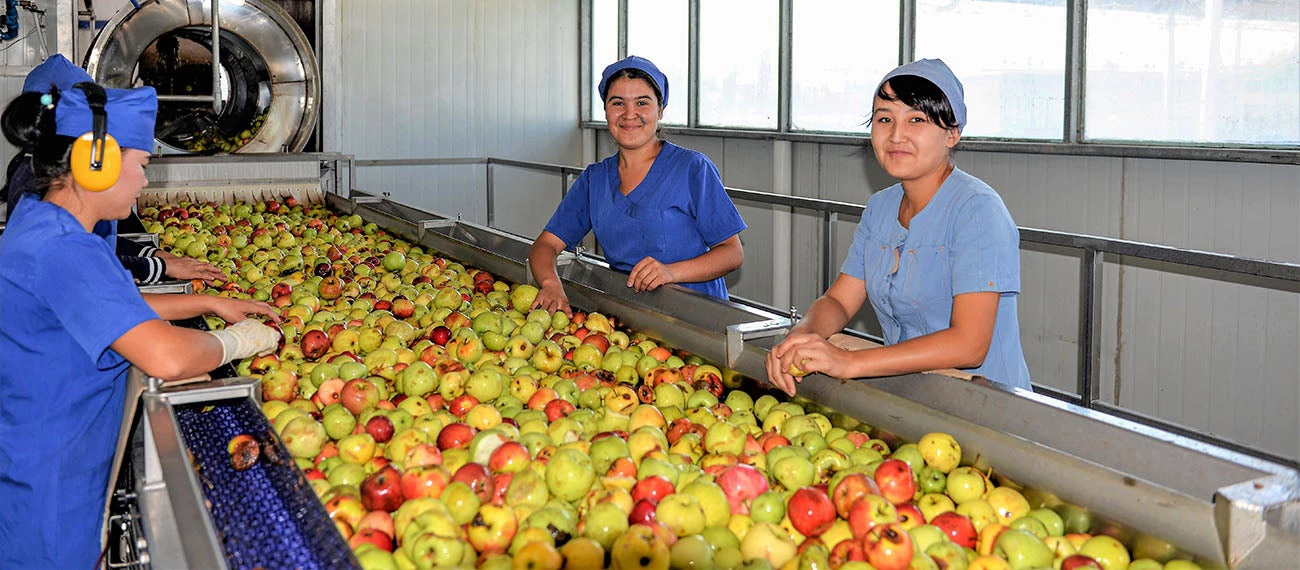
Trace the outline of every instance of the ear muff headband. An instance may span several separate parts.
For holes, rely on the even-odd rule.
[[[84,189],[94,192],[104,191],[113,186],[119,178],[121,170],[121,150],[116,140],[107,133],[106,93],[101,86],[92,82],[82,82],[73,86],[83,91],[93,115],[92,131],[83,134],[74,141],[70,157],[71,169],[75,182]]]

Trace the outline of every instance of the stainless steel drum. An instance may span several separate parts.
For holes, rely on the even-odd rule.
[[[155,138],[168,149],[207,154],[221,152],[294,152],[304,150],[318,119],[320,91],[317,62],[310,42],[285,9],[268,0],[227,0],[219,3],[217,49],[219,64],[219,112],[213,106],[213,44],[211,3],[198,0],[157,0],[120,11],[97,36],[87,55],[87,71],[99,82],[110,87],[155,86],[161,98]]]

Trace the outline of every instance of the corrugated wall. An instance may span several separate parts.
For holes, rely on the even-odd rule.
[[[494,156],[567,164],[580,162],[581,152],[578,126],[578,0],[340,0],[338,17],[341,77],[339,138],[331,149],[365,158],[473,157]],[[483,166],[366,168],[358,171],[358,187],[373,192],[386,192],[403,201],[486,223]],[[536,233],[544,224],[533,219],[540,196],[509,183],[513,177],[533,178],[525,174],[499,173],[503,188],[514,187],[514,193],[503,191],[497,197],[498,224],[523,233]]]

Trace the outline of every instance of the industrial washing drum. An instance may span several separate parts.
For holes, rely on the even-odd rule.
[[[213,38],[212,0],[157,0],[143,3],[137,8],[127,7],[114,16],[96,38],[87,55],[86,69],[96,81],[110,87],[153,86],[159,93],[160,105],[155,138],[168,149],[196,153],[237,152],[241,153],[294,152],[303,150],[312,135],[319,113],[320,83],[315,55],[307,37],[284,9],[269,0],[229,0],[216,2],[220,33]],[[213,78],[219,78],[214,103]],[[214,52],[220,65],[213,69]]]

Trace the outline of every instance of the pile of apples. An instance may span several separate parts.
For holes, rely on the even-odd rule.
[[[231,277],[205,293],[267,301],[281,310],[285,342],[277,353],[238,362],[238,373],[262,378],[263,410],[364,568],[730,568],[1184,570],[1199,568],[1166,543],[1115,529],[1047,493],[1033,492],[977,469],[951,436],[936,431],[911,444],[806,399],[789,399],[681,350],[620,327],[614,317],[578,311],[572,316],[529,309],[538,289],[501,282],[492,275],[405,243],[372,224],[288,199],[250,204],[189,204],[141,210],[147,226],[170,251],[210,260]]]

